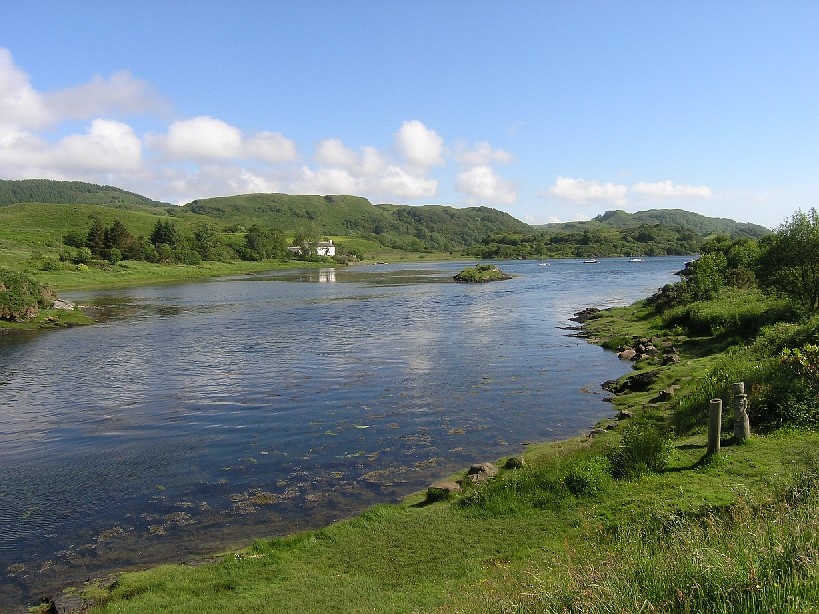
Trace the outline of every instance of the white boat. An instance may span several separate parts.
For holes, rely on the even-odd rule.
[[[641,262],[643,261],[642,258],[637,257],[633,257],[629,259],[629,262]]]
[[[587,264],[599,263],[599,260],[595,259],[590,259],[582,261]]]

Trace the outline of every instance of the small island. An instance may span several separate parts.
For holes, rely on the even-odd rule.
[[[453,278],[456,282],[471,283],[479,283],[512,279],[512,275],[500,271],[496,265],[483,264],[472,267],[468,267],[457,274]]]

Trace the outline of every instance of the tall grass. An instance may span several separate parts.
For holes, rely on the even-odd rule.
[[[723,510],[708,510],[694,517],[678,516],[662,523],[628,524],[613,533],[603,533],[554,557],[546,557],[518,577],[529,578],[511,591],[501,590],[484,602],[485,611],[522,612],[574,612],[591,614],[621,612],[811,612],[819,605],[819,506],[817,474],[814,469],[799,476],[786,487],[772,490],[762,499],[745,496]]]

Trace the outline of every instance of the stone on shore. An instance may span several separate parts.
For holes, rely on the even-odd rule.
[[[435,482],[428,487],[426,500],[429,502],[441,501],[450,499],[455,494],[461,490],[461,486],[457,482],[445,480],[441,480]]]

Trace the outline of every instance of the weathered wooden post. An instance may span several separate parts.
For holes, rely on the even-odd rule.
[[[748,399],[744,387],[744,381],[732,384],[733,407],[734,413],[734,436],[737,443],[741,443],[747,440],[750,436],[750,430],[749,417],[747,413],[748,405]]]
[[[710,456],[717,454],[720,449],[720,443],[722,407],[722,400],[718,398],[710,400],[709,417],[708,442],[707,454]]]

